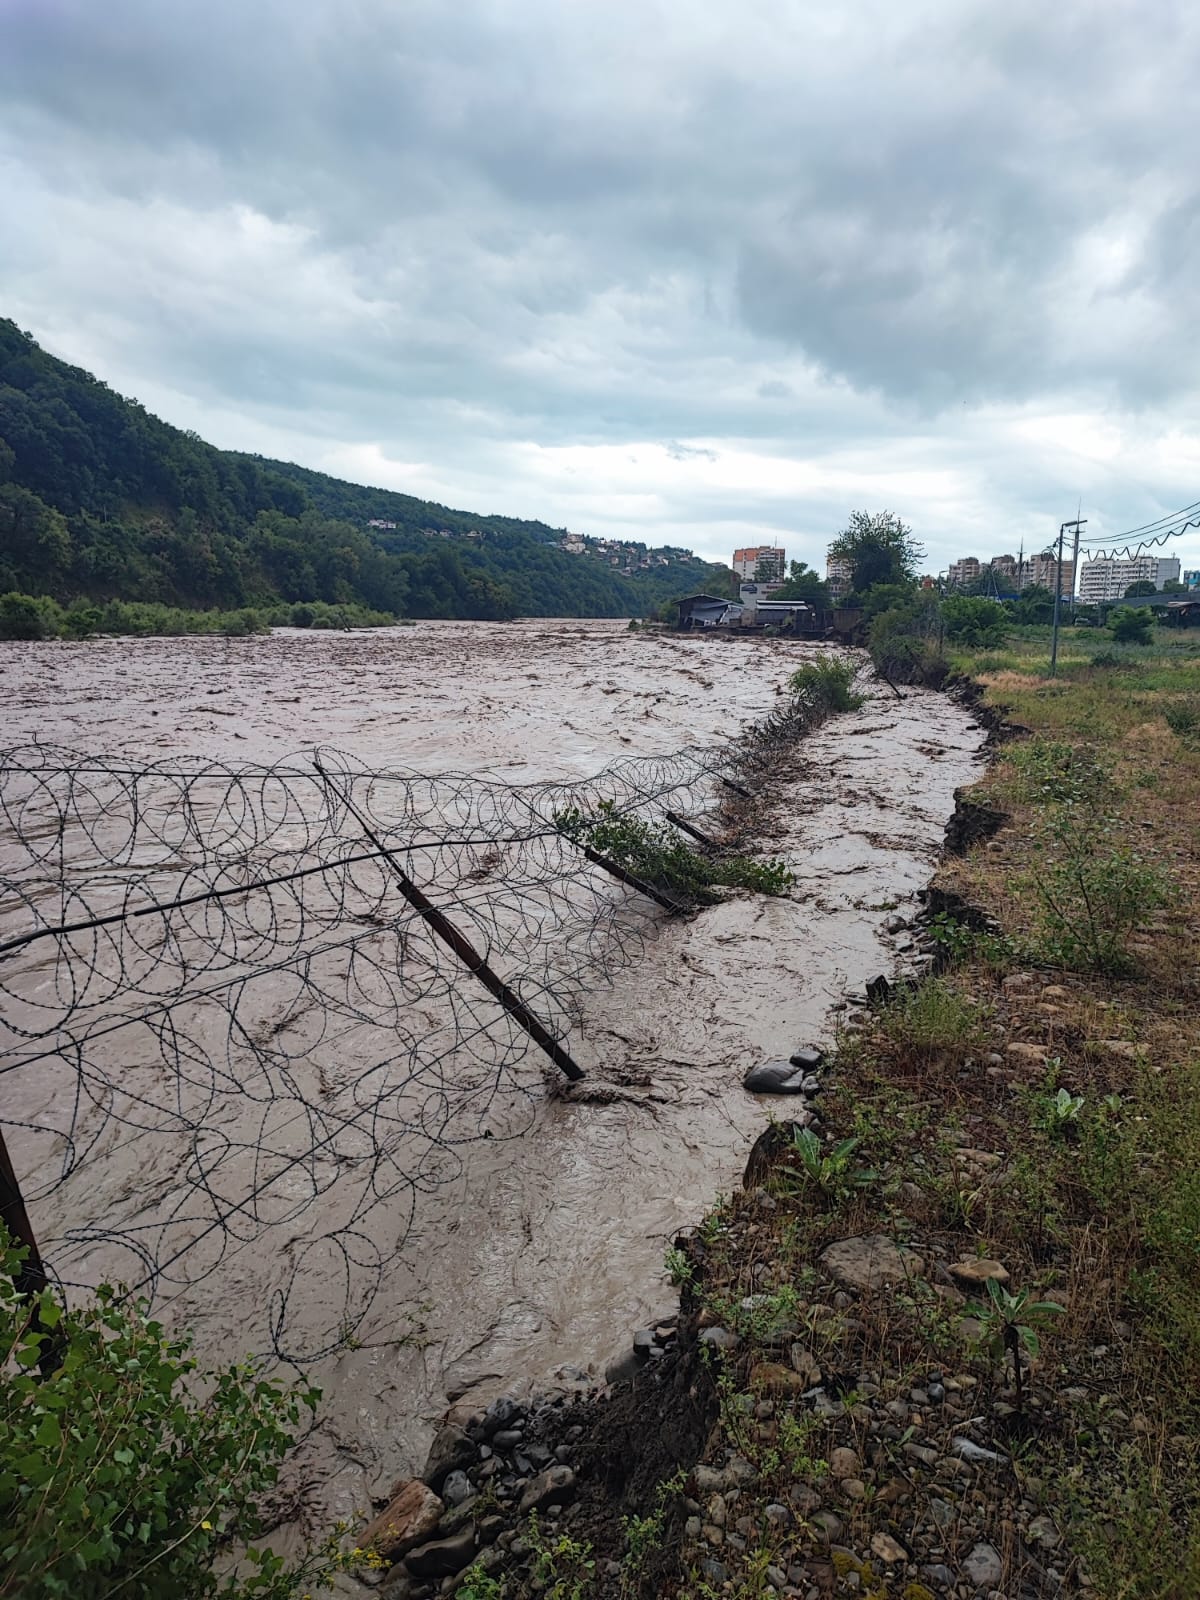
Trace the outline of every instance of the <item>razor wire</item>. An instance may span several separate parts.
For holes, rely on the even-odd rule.
[[[67,1290],[116,1281],[129,1294],[194,1313],[213,1273],[249,1276],[267,1315],[269,1347],[276,1357],[304,1367],[355,1339],[385,1272],[400,1263],[425,1196],[461,1178],[469,1146],[483,1139],[518,1139],[533,1126],[550,1066],[518,1022],[441,941],[397,887],[400,864],[558,1041],[579,1034],[585,992],[637,959],[664,911],[602,870],[556,824],[565,811],[614,813],[656,823],[672,808],[731,827],[745,784],[769,773],[781,748],[824,715],[816,703],[797,698],[733,745],[618,760],[590,779],[515,786],[467,775],[374,770],[332,749],[264,767],[179,758],[140,765],[39,744],[0,753],[0,1117],[48,1269]],[[272,1250],[239,1259],[271,1233]]]

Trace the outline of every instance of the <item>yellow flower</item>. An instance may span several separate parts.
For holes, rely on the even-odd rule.
[[[206,1519],[202,1521],[200,1525],[203,1530],[210,1531],[212,1530],[212,1522]]]

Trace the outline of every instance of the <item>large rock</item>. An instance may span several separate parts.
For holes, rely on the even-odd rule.
[[[862,1291],[875,1289],[885,1284],[903,1282],[913,1277],[923,1276],[925,1269],[924,1259],[914,1251],[881,1234],[870,1234],[837,1241],[827,1246],[819,1258],[820,1264],[840,1285]]]
[[[744,1087],[751,1092],[769,1094],[802,1094],[805,1079],[811,1069],[803,1065],[796,1066],[790,1061],[777,1060],[759,1063],[746,1073],[743,1080]]]
[[[519,1510],[522,1516],[553,1505],[563,1505],[573,1498],[575,1491],[575,1474],[571,1468],[563,1464],[555,1464],[533,1478],[526,1487],[520,1501]]]
[[[467,1468],[478,1459],[479,1451],[477,1445],[462,1428],[448,1423],[440,1429],[432,1444],[422,1477],[433,1490],[439,1490],[449,1473]]]
[[[429,1537],[435,1530],[445,1508],[441,1499],[425,1484],[416,1479],[401,1482],[394,1486],[390,1504],[358,1535],[358,1545],[364,1549],[375,1549],[386,1561],[395,1562],[409,1549]]]
[[[419,1578],[437,1578],[456,1574],[471,1563],[476,1552],[474,1529],[468,1525],[447,1538],[432,1542],[411,1550],[405,1558],[405,1566],[412,1575]]]

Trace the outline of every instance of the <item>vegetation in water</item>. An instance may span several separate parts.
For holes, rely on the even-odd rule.
[[[683,906],[714,903],[721,888],[740,887],[771,895],[783,895],[795,880],[781,860],[759,862],[743,856],[706,856],[687,846],[669,823],[648,822],[619,812],[613,801],[602,801],[590,814],[573,807],[556,814],[554,823],[565,836],[589,847],[634,876],[673,897]]]

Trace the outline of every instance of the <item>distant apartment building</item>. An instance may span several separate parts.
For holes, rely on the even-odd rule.
[[[1053,593],[1057,577],[1058,563],[1056,552],[1047,551],[1022,560],[1009,553],[996,555],[986,562],[974,557],[966,557],[950,564],[947,570],[947,583],[950,588],[964,589],[986,581],[989,592],[1013,593],[1034,585],[1047,588]],[[1061,594],[1069,597],[1073,591],[1074,567],[1070,559],[1063,561]]]
[[[1083,563],[1080,574],[1079,597],[1084,604],[1102,603],[1123,598],[1129,586],[1137,582],[1152,582],[1158,592],[1167,581],[1180,581],[1180,561],[1176,558],[1139,557],[1123,560],[1104,557]]]
[[[735,550],[732,563],[734,572],[743,580],[754,580],[758,575],[761,562],[763,569],[763,574],[776,581],[783,581],[786,576],[786,553],[783,548],[761,546]]]
[[[1186,588],[1190,591],[1200,591],[1200,569],[1188,569],[1183,571],[1181,580]]]
[[[985,567],[979,559],[971,556],[950,564],[948,569],[947,580],[951,587],[964,588],[978,581]]]
[[[369,527],[382,530],[397,530],[397,524],[395,521],[377,518],[368,520],[367,525]]]
[[[828,555],[826,565],[826,580],[832,601],[839,602],[851,590],[853,578],[853,565],[849,560]]]
[[[1057,555],[1054,551],[1048,550],[1030,557],[1025,561],[1021,571],[1020,588],[1041,587],[1054,593],[1058,579],[1059,564]],[[1069,598],[1075,593],[1075,564],[1069,557],[1063,557],[1060,595]]]

